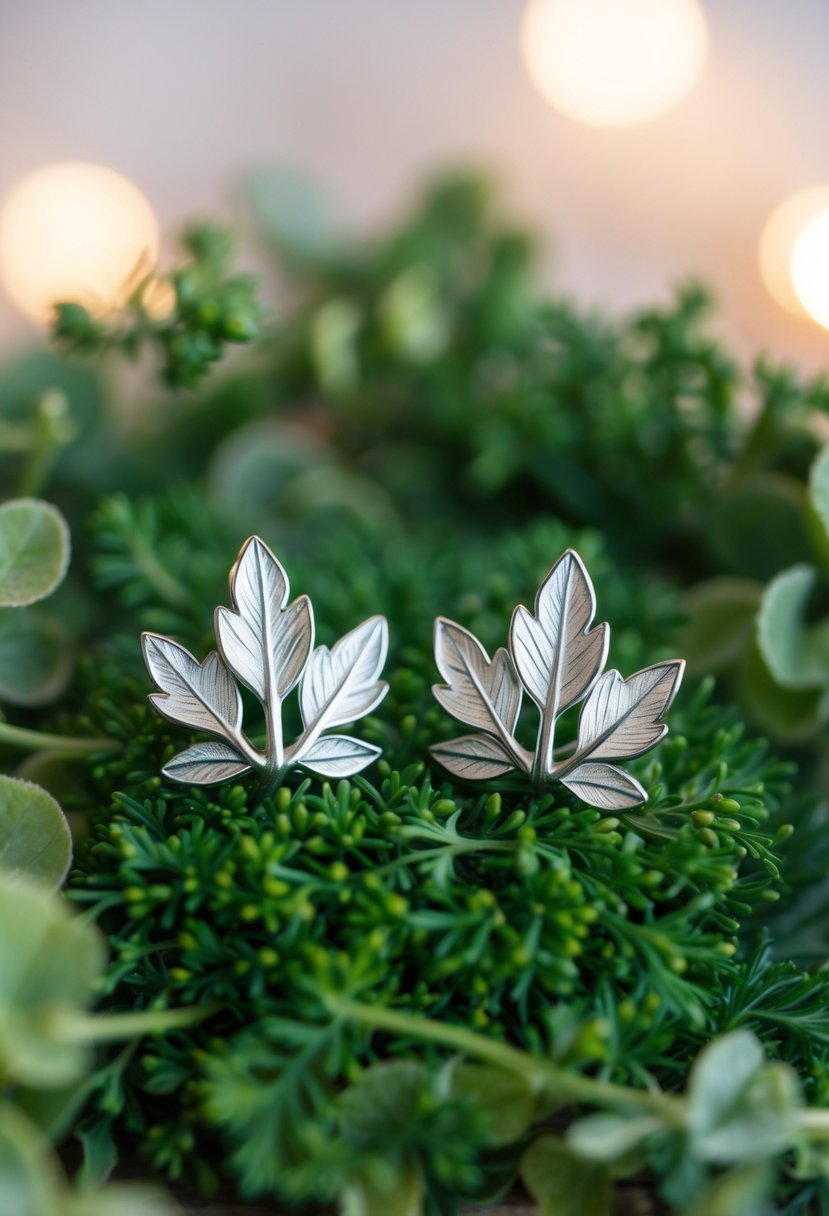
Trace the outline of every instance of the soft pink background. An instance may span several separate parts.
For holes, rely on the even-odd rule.
[[[312,171],[339,198],[344,216],[363,226],[390,217],[429,170],[457,160],[489,166],[501,177],[507,204],[547,239],[546,277],[587,302],[617,308],[664,298],[671,283],[692,272],[713,282],[722,302],[721,325],[745,355],[765,347],[814,367],[827,361],[829,333],[783,312],[767,297],[757,270],[756,245],[766,216],[788,193],[829,181],[829,3],[825,0],[706,0],[712,47],[704,77],[678,109],[647,127],[619,131],[592,130],[557,115],[537,96],[524,71],[519,51],[520,0],[26,0],[0,0],[0,195],[30,169],[59,160],[95,160],[126,173],[144,190],[167,230],[194,213],[233,214],[235,184],[246,167],[259,162],[291,162]],[[31,331],[0,295],[0,352]]]

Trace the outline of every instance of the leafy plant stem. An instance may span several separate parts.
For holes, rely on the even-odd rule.
[[[68,402],[61,390],[51,389],[42,395],[37,406],[32,441],[18,480],[17,492],[20,497],[30,497],[38,494],[46,481],[57,452],[72,436],[72,431],[68,423]]]
[[[160,1034],[171,1030],[191,1027],[215,1013],[218,1007],[214,1004],[202,1007],[188,1007],[165,1010],[146,1010],[128,1013],[87,1014],[74,1012],[61,1012],[57,1017],[57,1034],[63,1041],[77,1043],[98,1042],[143,1036],[147,1034]]]
[[[0,743],[30,751],[48,751],[63,755],[84,755],[119,746],[115,740],[107,738],[89,738],[66,736],[32,730],[12,725],[6,722],[0,722]]]
[[[503,1043],[494,1041],[463,1027],[445,1024],[428,1018],[359,1002],[330,994],[326,1003],[333,1014],[366,1027],[438,1043],[486,1061],[505,1070],[524,1075],[534,1089],[574,1102],[582,1102],[600,1106],[635,1107],[658,1115],[674,1126],[683,1127],[685,1123],[685,1100],[666,1093],[633,1089],[577,1074]]]
[[[131,552],[136,568],[164,602],[177,609],[186,609],[190,604],[191,598],[184,586],[167,571],[158,559],[152,549],[137,538]]]

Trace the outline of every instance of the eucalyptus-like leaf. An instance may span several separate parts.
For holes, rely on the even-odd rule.
[[[435,662],[446,684],[433,686],[433,694],[443,708],[459,721],[494,734],[504,731],[511,735],[515,730],[522,699],[522,689],[512,660],[506,648],[499,648],[491,661],[482,644],[467,630],[446,618],[438,617],[435,624]]]
[[[758,648],[769,671],[777,682],[787,689],[807,689],[824,687],[829,681],[829,649],[825,622],[816,627],[807,625],[806,618],[808,603],[817,581],[817,570],[808,564],[797,564],[777,574],[763,591],[756,626],[756,637]]]
[[[384,696],[388,687],[379,677],[386,658],[388,639],[386,619],[378,615],[368,619],[331,647],[321,646],[312,652],[314,627],[312,604],[304,595],[288,605],[289,579],[276,557],[258,537],[249,538],[229,576],[233,608],[218,607],[214,617],[220,653],[211,653],[202,664],[174,640],[153,633],[142,636],[146,665],[159,690],[148,698],[163,715],[180,725],[218,736],[218,741],[196,742],[168,762],[162,771],[167,778],[189,784],[209,785],[229,781],[255,769],[263,779],[262,795],[275,788],[289,769],[299,767],[326,777],[348,777],[361,771],[380,755],[380,748],[350,736],[324,734],[332,728],[352,722],[370,712]],[[242,731],[243,705],[236,679],[247,686],[262,702],[266,726],[264,750],[254,748]],[[302,678],[300,705],[304,731],[287,747],[283,739],[282,700]]]
[[[149,695],[149,700],[162,715],[177,724],[232,739],[238,735],[242,720],[242,703],[238,688],[220,656],[212,651],[202,664],[185,648],[163,635],[145,632],[142,636],[143,653],[148,670],[160,691]]]
[[[596,607],[592,583],[580,558],[574,551],[568,550],[553,568],[536,595],[534,616],[520,604],[513,614],[510,632],[510,647],[513,660],[526,690],[541,710],[554,717],[578,702],[588,690],[606,661],[609,640],[607,624],[602,624],[590,630]]]
[[[46,1138],[21,1113],[5,1102],[0,1110],[0,1216],[39,1216],[56,1210],[60,1180],[60,1174]]]
[[[235,676],[265,703],[284,698],[299,680],[313,645],[314,623],[310,601],[304,595],[286,607],[289,593],[289,582],[284,569],[269,548],[256,536],[246,542],[231,573],[230,583],[234,609],[217,607],[215,618],[216,638],[225,661]]]
[[[605,623],[591,629],[596,606],[592,584],[580,558],[571,549],[557,562],[535,596],[535,616],[519,605],[513,614],[510,629],[510,651],[498,650],[493,659],[469,631],[440,616],[435,625],[435,662],[446,683],[432,687],[437,701],[458,720],[482,731],[432,746],[431,754],[449,773],[464,780],[488,780],[516,770],[530,776],[535,787],[544,787],[558,780],[584,801],[601,809],[625,810],[643,804],[648,798],[642,785],[622,769],[603,761],[636,757],[655,745],[668,730],[663,719],[680,683],[684,662],[676,659],[654,665],[625,680],[614,670],[601,675],[609,644],[609,628]],[[534,754],[527,751],[513,735],[519,721],[522,685],[541,711]],[[554,740],[557,718],[582,700],[577,742],[555,750]]]
[[[16,878],[22,876],[39,881],[51,889],[57,889],[64,880],[72,859],[72,837],[67,821],[59,805],[47,791],[32,783],[0,774],[0,870],[7,876]]]
[[[622,809],[644,804],[647,800],[647,794],[639,782],[625,771],[616,766],[605,763],[587,761],[580,764],[560,779],[563,784],[584,801],[593,806],[603,809]]]
[[[0,957],[0,1071],[7,1080],[35,1087],[59,1087],[81,1078],[89,1058],[86,1046],[63,1034],[63,1019],[84,1011],[93,1001],[95,983],[103,972],[106,956],[105,942],[95,927],[71,916],[66,905],[40,884],[18,878],[4,881],[0,876],[0,925],[6,926]]]
[[[22,706],[39,706],[55,700],[64,690],[72,674],[73,658],[69,637],[59,621],[35,608],[0,608],[0,700]]]
[[[545,1134],[536,1139],[524,1152],[519,1167],[521,1180],[537,1204],[539,1216],[610,1216],[612,1209],[612,1189],[609,1171],[601,1164],[580,1159],[563,1140],[553,1134]]]
[[[371,712],[387,693],[388,685],[378,679],[386,659],[388,644],[387,621],[381,616],[373,616],[339,640],[332,649],[321,645],[314,650],[303,676],[300,694],[300,707],[305,728],[317,723],[325,729],[349,723]]]
[[[617,759],[635,757],[651,749],[667,732],[668,728],[663,719],[678,689],[684,667],[683,660],[671,660],[646,668],[624,681],[618,671],[612,670],[605,673],[596,684],[585,702],[580,715],[577,754],[583,760]],[[568,775],[573,769],[569,762]]]
[[[69,529],[62,514],[51,504],[36,499],[22,498],[0,505],[0,607],[20,607],[34,603],[53,592],[65,576],[70,554]]]

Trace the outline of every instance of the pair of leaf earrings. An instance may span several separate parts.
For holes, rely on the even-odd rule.
[[[445,683],[434,687],[435,698],[452,716],[478,732],[433,746],[432,754],[447,771],[464,780],[488,780],[518,770],[538,789],[559,781],[587,803],[603,809],[631,808],[647,801],[643,786],[610,760],[633,758],[651,749],[668,731],[663,719],[679,686],[684,666],[682,659],[657,663],[624,680],[616,670],[604,671],[610,639],[607,623],[591,628],[595,610],[594,589],[580,557],[569,549],[555,565],[537,593],[534,615],[521,605],[513,612],[508,647],[499,649],[492,659],[471,632],[443,617],[435,626],[435,659]],[[215,609],[217,648],[202,663],[173,639],[147,632],[141,638],[147,668],[158,689],[148,698],[162,715],[177,724],[214,737],[186,748],[163,768],[164,775],[187,784],[218,784],[255,770],[261,777],[263,795],[276,788],[290,769],[299,768],[327,778],[352,777],[380,755],[381,748],[335,730],[372,712],[389,688],[380,678],[388,648],[387,620],[373,615],[331,647],[314,645],[314,613],[307,595],[289,602],[289,582],[283,567],[262,540],[253,536],[245,544],[229,576],[233,607]],[[267,737],[259,749],[242,730],[243,706],[237,680],[258,698],[264,710]],[[540,723],[533,753],[514,738],[524,690],[539,708]],[[282,721],[282,702],[298,684],[303,733],[286,746]],[[577,740],[562,749],[555,744],[557,718],[581,701]]]

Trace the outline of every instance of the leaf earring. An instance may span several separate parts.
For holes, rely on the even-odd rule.
[[[254,770],[262,776],[264,793],[272,792],[291,768],[299,767],[324,777],[341,778],[358,773],[381,754],[380,748],[347,735],[323,733],[369,714],[385,696],[389,686],[379,679],[388,652],[387,622],[382,616],[372,616],[334,645],[313,647],[314,623],[312,604],[306,595],[288,603],[289,583],[285,570],[261,539],[252,536],[244,545],[229,577],[233,608],[216,608],[215,629],[218,646],[201,664],[187,649],[161,634],[143,633],[142,646],[147,668],[158,689],[148,697],[158,712],[175,724],[216,736],[213,741],[196,743],[169,761],[162,771],[168,778],[188,784],[217,784]],[[237,680],[255,694],[265,710],[266,737],[263,749],[256,748],[242,731],[243,706]],[[282,701],[298,683],[303,733],[288,747],[283,740]]]
[[[513,611],[508,649],[500,648],[492,659],[471,632],[443,617],[435,622],[435,660],[446,683],[432,688],[437,701],[455,718],[481,732],[432,746],[432,754],[452,775],[469,780],[492,779],[516,770],[525,774],[537,788],[560,782],[585,802],[600,809],[623,809],[643,804],[648,798],[641,784],[626,771],[607,761],[633,758],[650,750],[669,730],[663,720],[682,680],[684,660],[670,660],[648,667],[625,680],[614,670],[603,672],[609,647],[609,627],[605,622],[591,629],[596,607],[593,586],[579,555],[569,549],[553,568],[536,595],[534,615],[521,605]],[[525,750],[514,736],[524,690],[541,712],[535,752]],[[577,740],[563,749],[555,747],[555,729],[558,716],[582,701]]]

